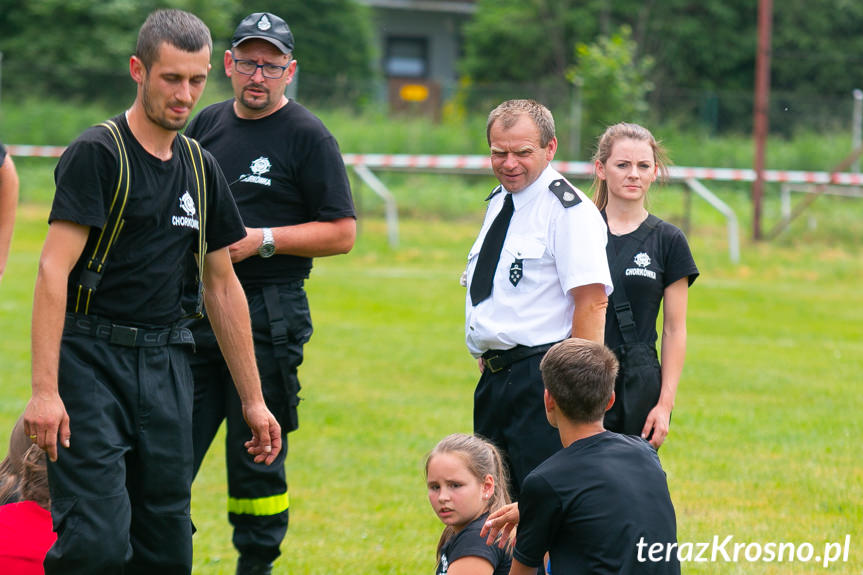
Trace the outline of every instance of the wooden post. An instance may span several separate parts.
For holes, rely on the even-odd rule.
[[[764,185],[765,151],[768,132],[768,107],[770,83],[771,38],[772,20],[772,0],[759,0],[758,21],[758,46],[756,66],[754,113],[754,133],[755,153],[754,168],[756,175],[752,190],[753,214],[753,238],[757,240],[761,239],[761,226],[762,204]]]

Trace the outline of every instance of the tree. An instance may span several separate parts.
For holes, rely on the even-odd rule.
[[[610,37],[601,36],[592,44],[578,43],[574,51],[578,63],[567,72],[568,79],[580,87],[582,105],[584,112],[583,133],[590,135],[601,133],[606,126],[622,121],[633,122],[643,121],[648,111],[646,96],[653,86],[649,79],[653,63],[650,57],[638,58],[631,30],[625,25]]]
[[[479,0],[475,18],[465,26],[465,54],[460,70],[476,83],[530,82],[549,77],[563,78],[567,70],[573,63],[572,47],[576,41],[591,41],[597,35],[598,15],[605,4],[604,0]]]
[[[3,53],[3,79],[5,96],[12,98],[48,98],[85,101],[100,100],[113,106],[128,102],[136,90],[128,75],[128,59],[134,53],[138,30],[149,13],[157,8],[180,8],[196,14],[209,26],[214,40],[213,68],[220,69],[223,53],[236,26],[251,11],[239,0],[43,0],[31,2],[16,0],[0,0],[0,49]],[[254,10],[272,12],[285,18],[295,33],[302,77],[333,79],[346,90],[358,86],[367,89],[371,72],[371,26],[368,11],[351,0],[289,0],[278,2],[262,2]],[[325,90],[337,91],[330,83]]]

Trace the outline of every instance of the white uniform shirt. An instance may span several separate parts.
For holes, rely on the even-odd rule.
[[[552,182],[563,177],[549,165],[531,186],[513,194],[514,211],[495,274],[491,296],[474,307],[471,302],[470,285],[480,250],[487,232],[503,205],[506,189],[502,190],[491,198],[481,231],[469,253],[466,271],[466,341],[469,350],[476,358],[489,349],[506,350],[518,345],[533,346],[560,341],[571,336],[574,301],[569,290],[584,285],[604,283],[606,294],[611,294],[612,286],[605,250],[607,235],[605,222],[596,207],[580,190],[575,189],[582,202],[566,209],[549,187]],[[522,276],[515,287],[510,280],[510,268],[517,258],[522,260]]]

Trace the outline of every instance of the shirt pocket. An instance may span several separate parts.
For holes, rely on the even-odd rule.
[[[533,260],[542,258],[546,250],[545,243],[534,237],[522,235],[514,235],[507,238],[504,244],[504,251],[508,253],[513,260]]]

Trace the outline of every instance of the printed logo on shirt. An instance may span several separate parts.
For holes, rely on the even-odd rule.
[[[269,171],[273,166],[267,157],[262,156],[251,162],[250,167],[252,174],[241,176],[240,181],[247,183],[254,183],[266,186],[271,186],[271,179],[262,176]]]
[[[184,227],[198,230],[200,226],[197,218],[196,217],[196,208],[192,197],[188,190],[178,199],[180,207],[186,214],[186,216],[178,216],[176,215],[172,217],[172,224],[176,227]]]
[[[440,561],[440,570],[437,572],[441,575],[446,575],[448,571],[448,561],[446,555],[442,555]]]
[[[648,254],[644,252],[640,252],[635,255],[633,260],[636,265],[640,267],[636,268],[628,268],[624,271],[626,276],[640,276],[652,279],[657,279],[656,272],[645,268],[650,265],[652,260]]]

